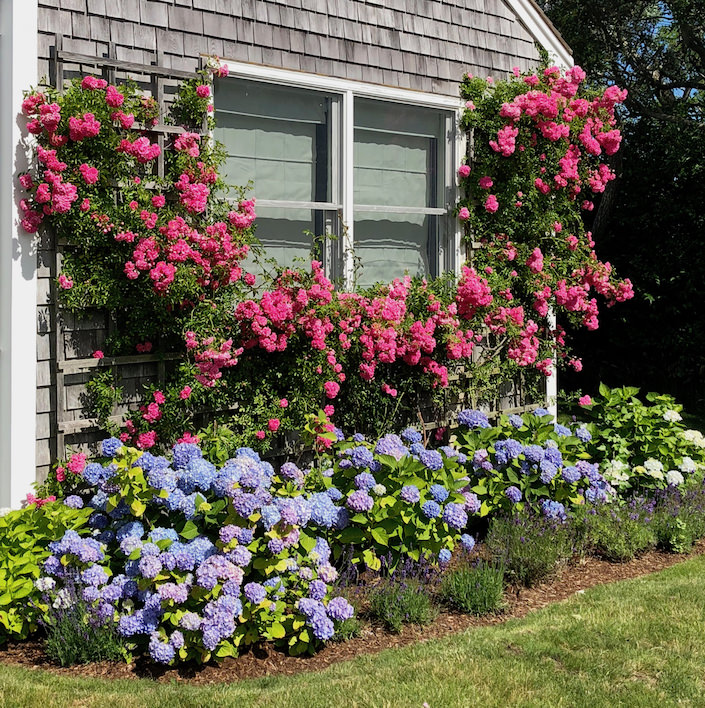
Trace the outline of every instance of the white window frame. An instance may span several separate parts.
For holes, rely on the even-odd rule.
[[[354,141],[354,101],[356,97],[420,107],[434,108],[448,112],[450,119],[446,122],[448,135],[445,145],[445,183],[447,187],[444,207],[433,211],[447,220],[444,237],[439,244],[438,262],[439,272],[453,271],[458,274],[464,261],[462,243],[462,226],[450,217],[458,196],[457,166],[465,150],[465,135],[459,129],[462,107],[458,98],[337,78],[297,71],[252,64],[224,59],[229,68],[229,77],[338,94],[341,98],[341,115],[342,169],[334,164],[334,180],[336,167],[342,176],[342,236],[341,240],[342,278],[345,289],[353,288],[354,270],[354,214],[353,181],[354,163],[353,159]],[[406,213],[427,213],[429,209],[408,207]],[[266,207],[270,202],[261,199],[258,203]]]

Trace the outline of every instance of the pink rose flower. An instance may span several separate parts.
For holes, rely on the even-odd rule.
[[[580,397],[578,401],[581,406],[588,406],[592,404],[592,400],[590,396],[586,394],[581,397]]]
[[[92,356],[96,359],[100,359],[104,358],[104,354],[101,350],[98,350],[94,351]]]
[[[275,418],[268,420],[268,428],[271,432],[275,432],[279,429],[280,425],[280,420]]]
[[[459,210],[458,217],[461,221],[467,221],[470,217],[470,213],[468,208],[467,207],[463,207]]]

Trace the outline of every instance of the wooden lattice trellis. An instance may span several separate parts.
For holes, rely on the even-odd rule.
[[[120,371],[132,369],[140,371],[143,378],[151,378],[161,382],[165,380],[168,364],[183,358],[180,353],[143,354],[99,359],[66,356],[67,334],[76,335],[68,329],[57,298],[56,285],[51,285],[52,327],[54,337],[56,404],[54,424],[58,457],[65,452],[66,436],[76,436],[98,428],[96,419],[84,417],[81,410],[69,406],[70,389],[84,386],[82,380],[99,369],[111,367],[117,383]],[[100,70],[104,79],[113,85],[120,75],[134,80],[158,102],[160,118],[167,114],[168,102],[167,89],[178,81],[195,78],[197,73],[165,67],[162,52],[155,53],[154,64],[148,65],[116,59],[115,44],[109,44],[107,56],[101,58],[62,50],[62,35],[56,35],[55,46],[51,48],[50,81],[61,92],[68,77],[88,67],[93,71]],[[133,126],[150,134],[161,149],[156,166],[157,176],[163,179],[165,172],[165,143],[168,135],[182,133],[182,128],[161,122],[153,126]],[[55,243],[55,273],[61,272],[62,254],[67,245],[57,239]],[[107,313],[103,313],[105,331],[109,334],[114,326]],[[111,422],[119,422],[123,416],[117,414],[110,417]],[[134,391],[130,403],[134,403],[139,393]],[[207,129],[204,116],[203,133]],[[77,396],[73,395],[75,406]]]

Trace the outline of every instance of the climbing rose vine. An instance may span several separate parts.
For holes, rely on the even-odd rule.
[[[416,420],[424,398],[450,387],[463,366],[470,376],[463,385],[477,401],[493,401],[502,382],[523,371],[549,375],[555,354],[571,362],[562,325],[552,325],[550,312],[591,329],[597,326],[597,293],[610,305],[633,296],[629,281],[616,281],[609,265],[598,260],[580,215],[614,175],[603,157],[613,155],[621,142],[613,111],[624,95],[616,86],[592,97],[580,92],[584,73],[576,67],[563,76],[555,68],[493,84],[467,76],[461,86],[467,109],[462,123],[471,133],[469,158],[458,170],[464,194],[456,213],[465,224],[467,240],[479,245],[459,272],[430,281],[406,276],[358,293],[337,290],[318,262],[257,277],[244,268],[256,251],[254,201],[238,188],[235,199],[226,199],[219,170],[224,154],[202,128],[214,126],[210,101],[213,79],[228,72],[214,63],[209,70],[182,85],[169,116],[160,116],[154,101],[141,95],[134,84],[114,86],[92,75],[73,81],[62,95],[50,88],[28,93],[23,108],[37,142],[35,170],[19,178],[28,195],[22,202],[24,228],[33,233],[47,222],[66,244],[62,271],[56,281],[64,306],[74,311],[106,307],[116,323],[115,332],[93,356],[182,351],[185,359],[114,432],[141,449],[196,440],[201,410],[232,428],[234,445],[251,444],[264,451],[283,432],[305,428],[316,413],[322,446],[336,424],[379,432],[390,424]],[[92,388],[105,419],[120,391],[98,377]],[[161,143],[152,128],[162,120],[177,126]]]
[[[466,240],[481,244],[472,261],[494,299],[494,308],[483,320],[494,336],[506,340],[506,356],[518,364],[550,372],[554,353],[580,371],[581,361],[569,357],[563,325],[553,326],[548,312],[553,311],[561,321],[595,330],[598,326],[598,295],[610,306],[634,297],[630,280],[617,280],[610,264],[598,260],[592,235],[585,227],[582,214],[594,210],[594,200],[615,176],[608,159],[618,151],[622,137],[616,125],[615,108],[626,98],[626,91],[612,85],[600,93],[584,91],[585,72],[577,65],[563,74],[556,66],[523,75],[516,68],[510,80],[498,82],[465,75],[460,91],[465,103],[463,125],[471,136],[468,160],[458,169],[463,195],[456,212],[465,225]]]

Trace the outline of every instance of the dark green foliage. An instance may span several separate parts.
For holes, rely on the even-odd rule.
[[[389,629],[395,632],[400,632],[404,624],[412,624],[425,625],[430,623],[436,616],[438,612],[426,587],[422,584],[412,581],[397,581],[391,580],[383,583],[372,592],[370,603],[370,613],[373,618],[379,620]]]
[[[564,385],[594,390],[600,380],[614,386],[627,382],[673,394],[690,406],[702,407],[705,396],[705,321],[701,313],[700,285],[705,277],[705,211],[701,208],[705,194],[705,132],[703,125],[703,90],[705,86],[705,16],[702,1],[682,0],[615,2],[608,0],[538,0],[574,51],[575,59],[597,83],[615,83],[628,89],[622,156],[614,163],[620,179],[609,187],[594,216],[593,230],[602,255],[634,282],[635,300],[603,314],[599,331],[576,336],[576,349],[585,353],[583,374],[564,378]]]
[[[452,570],[443,579],[441,590],[443,598],[449,605],[469,614],[481,615],[500,610],[503,604],[504,576],[504,571],[501,565],[480,561],[475,565],[469,565]]]
[[[334,640],[341,641],[345,641],[359,636],[362,630],[363,624],[357,616],[344,620],[338,624],[334,637]]]
[[[705,536],[705,493],[702,487],[683,492],[678,489],[671,488],[657,497],[655,506],[653,523],[659,546],[665,550],[677,553],[687,553],[698,539]]]
[[[574,532],[570,524],[529,513],[522,513],[509,518],[500,516],[491,521],[486,541],[486,546],[492,557],[503,565],[508,580],[530,587],[549,577],[572,557],[574,548]]]

